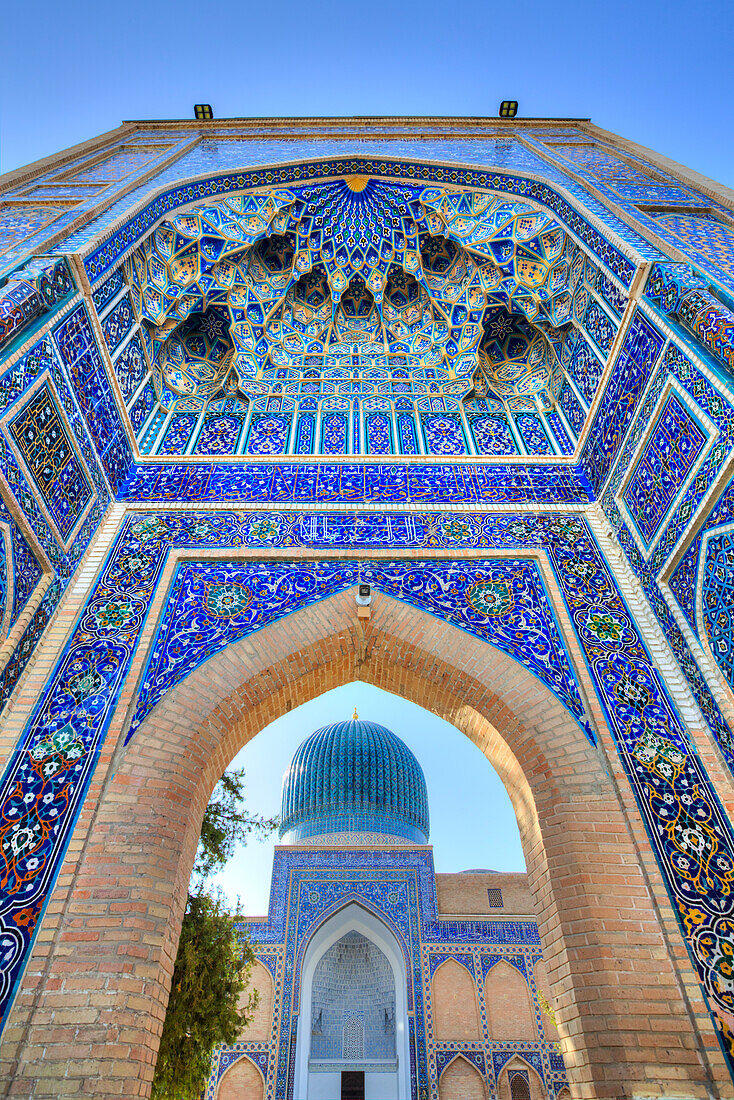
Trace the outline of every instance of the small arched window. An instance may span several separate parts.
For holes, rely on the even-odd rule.
[[[342,1055],[344,1061],[358,1061],[364,1058],[364,1023],[361,1017],[351,1016],[343,1024]]]
[[[519,1070],[517,1071],[510,1071],[509,1076],[511,1100],[531,1100],[528,1072]]]

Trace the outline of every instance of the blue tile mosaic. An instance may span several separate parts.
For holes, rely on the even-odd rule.
[[[77,454],[50,386],[45,382],[24,406],[9,422],[8,431],[18,448],[30,477],[63,539],[67,538],[92,499],[92,489],[82,463]]]
[[[484,545],[520,552],[539,545],[547,551],[639,807],[691,955],[709,1000],[729,1013],[734,997],[718,984],[719,957],[726,948],[719,922],[729,920],[734,874],[734,837],[709,781],[599,551],[582,517],[522,515],[396,516],[395,524],[420,547],[434,530],[428,545]],[[128,518],[64,654],[39,699],[23,741],[5,779],[6,798],[15,799],[22,790],[29,795],[20,818],[6,816],[8,837],[23,826],[8,873],[8,893],[3,919],[18,928],[19,952],[5,961],[8,991],[13,988],[33,936],[36,918],[26,918],[32,905],[36,915],[54,879],[78,802],[83,796],[165,558],[172,546],[303,545],[301,531],[314,532],[319,546],[331,528],[339,545],[365,544],[389,517],[340,514],[332,516],[263,513],[258,517],[221,512],[159,514]],[[441,563],[379,563],[370,567],[373,581],[398,595],[481,634],[497,611],[514,604],[516,584],[528,585],[526,566],[510,581],[507,561],[493,562],[490,557],[481,569],[490,586],[467,585],[462,609],[453,595],[421,588],[426,569]],[[313,574],[338,587],[356,581],[350,562],[319,563]],[[271,592],[263,614],[275,616],[281,590],[260,573],[264,593]],[[678,859],[678,837],[696,836],[684,869]],[[674,807],[675,819],[660,818],[659,807]],[[42,771],[46,760],[54,760],[52,781]],[[452,936],[472,933],[457,921]],[[273,562],[273,576],[281,575],[283,563]],[[13,914],[23,905],[23,920],[19,925]],[[221,567],[235,570],[245,566],[222,562]],[[224,618],[228,631],[238,620]]]
[[[9,535],[9,546],[4,539],[0,538],[0,548],[3,557],[2,580],[2,600],[0,600],[0,638],[4,638],[16,623],[42,576],[42,568],[27,539],[2,499],[0,499],[0,527],[4,527]]]
[[[734,536],[729,532],[708,538],[705,558],[702,568],[702,606],[704,626],[713,654],[730,685],[734,689]]]
[[[602,499],[604,510],[617,531],[623,548],[663,629],[698,704],[730,768],[734,769],[734,738],[688,645],[661,591],[657,578],[710,487],[716,480],[734,445],[734,409],[709,380],[676,345],[671,343],[651,380],[618,462]],[[674,507],[656,542],[648,561],[644,560],[639,548],[621,516],[614,499],[643,432],[654,416],[660,395],[669,375],[674,375],[704,414],[713,421],[720,435],[703,461],[696,475]],[[668,581],[669,587],[693,629],[697,631],[694,608],[699,552],[705,531],[715,528],[728,515],[727,495],[724,491],[702,531],[696,537]]]
[[[136,242],[163,216],[181,205],[254,187],[286,185],[311,179],[358,174],[492,189],[532,200],[546,207],[563,221],[606,266],[628,286],[634,273],[634,264],[613,246],[550,185],[516,175],[455,167],[442,163],[440,152],[432,165],[393,160],[387,155],[383,144],[377,157],[361,149],[356,157],[310,162],[217,176],[166,190],[84,261],[91,281],[96,282],[123,252]],[[102,220],[90,222],[83,232],[63,242],[61,249],[75,249],[133,206],[137,195],[134,191],[108,210]],[[632,236],[642,255],[660,255],[604,208],[604,219],[619,229],[624,239]],[[170,179],[184,179],[194,161],[184,156],[173,169],[155,181],[159,185]],[[527,152],[526,160],[551,180],[556,174],[546,163]],[[284,153],[283,143],[273,143],[269,148],[276,160]],[[254,164],[258,153],[253,144],[247,145],[250,162]],[[587,208],[595,205],[586,191],[578,189]],[[424,143],[421,150],[430,155],[432,148]],[[568,185],[568,177],[557,175],[558,181]],[[495,152],[492,142],[483,152]],[[149,185],[140,191],[142,199]],[[203,150],[197,154],[200,163]]]
[[[464,464],[441,465],[344,463],[339,465],[313,462],[298,464],[256,465],[252,464],[222,465],[185,464],[173,465],[139,465],[132,467],[128,480],[119,490],[119,499],[138,502],[207,501],[309,503],[371,503],[388,504],[419,503],[427,506],[445,504],[490,504],[494,503],[581,504],[591,502],[593,496],[580,470],[572,466],[551,465],[514,467]]]
[[[123,349],[115,359],[113,364],[115,375],[126,403],[130,401],[146,376],[148,369],[142,344],[137,333],[128,342]]]
[[[70,378],[76,396],[88,426],[104,469],[114,490],[118,489],[128,473],[132,460],[132,454],[119,414],[101,355],[97,346],[85,306],[80,304],[54,331],[54,340]]]
[[[595,492],[600,492],[617,455],[637,404],[663,346],[663,337],[638,310],[632,320],[590,429],[588,438],[581,455],[581,463]]]
[[[55,531],[51,528],[31,486],[1,431],[0,434],[0,467],[11,491],[41,546],[53,571],[51,582],[0,675],[0,709],[4,707],[53,613],[109,502],[109,493],[85,424],[71,395],[69,383],[53,343],[45,338],[0,375],[0,412],[11,411],[14,404],[20,408],[25,393],[33,383],[45,376],[51,379],[67,424],[71,427],[74,442],[83,460],[86,473],[94,487],[94,500],[68,548],[64,551]],[[22,582],[18,573],[18,598],[25,601],[35,583],[36,572],[28,553],[20,543],[16,543],[20,569],[28,577]],[[14,620],[21,609],[18,605],[14,612]]]
[[[623,499],[646,545],[651,543],[663,524],[675,498],[707,443],[707,434],[688,411],[674,391],[667,398],[659,414],[651,434],[631,474],[623,493]]]
[[[102,322],[102,329],[105,342],[109,351],[113,352],[133,326],[135,319],[130,299],[126,296],[121,299],[107,315]]]
[[[483,564],[474,561],[463,566],[458,563],[393,563],[383,566],[348,563],[311,562],[299,568],[296,563],[231,566],[207,564],[180,565],[176,572],[171,591],[154,644],[155,655],[146,668],[144,685],[127,736],[128,741],[156,703],[181,679],[219,650],[288,613],[362,582],[371,584],[376,590],[418,606],[505,651],[535,673],[581,723],[591,741],[595,740],[537,567],[531,562]]]

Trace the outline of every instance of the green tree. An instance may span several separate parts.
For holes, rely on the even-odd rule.
[[[263,838],[275,828],[278,820],[249,815],[244,808],[244,772],[234,771],[224,774],[215,787],[204,815],[200,840],[189,889],[152,1089],[153,1100],[195,1100],[200,1096],[210,1069],[212,1053],[218,1044],[233,1044],[258,1003],[256,992],[240,1007],[254,957],[252,945],[236,931],[236,914],[230,911],[220,893],[207,889],[207,881],[214,872],[222,868],[233,853],[236,846],[254,835]]]

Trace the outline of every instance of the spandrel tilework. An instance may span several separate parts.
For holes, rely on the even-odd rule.
[[[734,873],[734,837],[698,758],[602,556],[582,518],[479,514],[449,521],[439,513],[426,524],[426,518],[408,516],[417,534],[414,545],[476,545],[521,551],[539,545],[547,551],[573,619],[575,631],[609,721],[623,763],[654,844],[656,856],[684,931],[691,908],[698,914],[693,930],[685,933],[690,955],[710,1000],[729,1013],[729,996],[717,982],[720,952],[726,950],[725,924],[731,900],[730,878]],[[76,807],[83,797],[161,569],[170,547],[243,547],[249,544],[301,545],[298,514],[262,514],[262,523],[252,528],[253,518],[227,514],[167,514],[128,519],[63,656],[41,696],[24,741],[29,753],[17,757],[6,778],[7,797],[13,800],[20,789],[35,793],[23,805],[22,832],[8,870],[8,892],[2,915],[7,924],[18,906],[40,905],[55,877]],[[494,585],[480,595],[475,584],[455,588],[456,611],[444,604],[450,590],[427,593],[431,613],[461,624],[465,620],[489,622],[494,614],[514,614],[512,585]],[[323,595],[356,582],[348,563],[321,563],[305,582],[322,575],[326,584]],[[277,579],[282,566],[273,565],[270,576],[261,574],[264,616],[277,616],[285,593]],[[256,586],[243,585],[218,621],[234,626],[239,615],[254,615]],[[321,531],[340,531],[339,542],[362,536],[362,518],[339,515],[323,517]],[[18,951],[6,960],[8,991],[12,987],[33,934],[35,920],[19,927]],[[404,574],[386,563],[374,568],[374,582],[390,590]],[[683,869],[677,857],[679,836],[697,836]],[[205,587],[192,593],[193,602],[218,599],[218,590]],[[423,602],[419,568],[410,601]],[[52,786],[43,771],[43,761],[54,760]],[[15,835],[22,822],[11,817],[7,835]],[[675,807],[673,819],[656,811],[660,805]],[[306,516],[306,532],[316,517]],[[77,693],[77,680],[89,686]],[[538,633],[530,626],[534,646]]]

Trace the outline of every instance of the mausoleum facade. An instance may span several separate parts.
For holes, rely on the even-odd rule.
[[[400,1100],[437,1094],[441,1100],[481,1100],[490,1092],[506,1100],[539,1100],[570,1097],[556,1028],[548,1009],[548,980],[526,875],[477,870],[456,874],[435,874],[429,838],[428,796],[421,766],[400,739],[379,724],[360,720],[355,718],[316,731],[301,744],[284,779],[279,847],[275,851],[269,916],[243,920],[239,927],[253,945],[257,959],[243,1002],[257,989],[258,1009],[236,1045],[217,1049],[206,1094],[212,1100],[260,1100],[266,1096],[290,1095],[307,1100]]]
[[[582,119],[349,118],[135,121],[0,179],[0,738],[6,764],[0,797],[0,981],[2,1089],[12,1097],[148,1095],[201,817],[215,781],[242,745],[281,714],[337,685],[361,679],[420,703],[473,739],[503,778],[519,821],[530,895],[538,941],[501,941],[487,912],[445,903],[416,819],[398,845],[352,846],[383,889],[393,873],[416,894],[409,951],[422,952],[422,989],[406,993],[402,1089],[435,1099],[466,1063],[488,1098],[504,1087],[490,1032],[463,1044],[464,1063],[445,1063],[415,1005],[453,919],[481,928],[465,968],[482,1013],[485,958],[503,954],[535,997],[531,968],[542,947],[562,1064],[538,1029],[523,1057],[550,1097],[568,1086],[574,1097],[734,1095],[733,581],[734,545],[734,197],[728,189]],[[367,960],[379,1003],[401,939],[371,939],[361,887],[354,892],[361,924],[342,928],[341,966]],[[303,1055],[297,1036],[261,1051],[274,1063],[250,1060],[272,1100],[291,1100]],[[306,814],[277,856],[273,884],[309,875],[318,850],[322,877],[333,853],[305,831]],[[269,912],[267,934],[286,935],[288,914]],[[274,938],[284,969],[298,966],[288,940]]]

